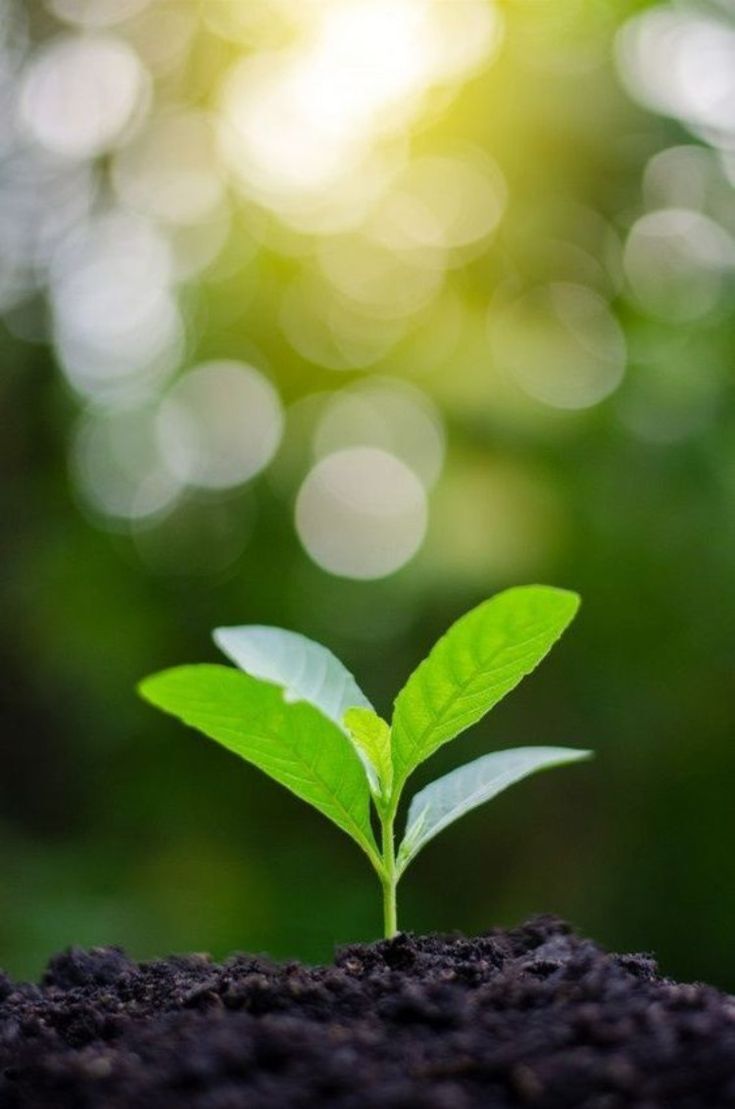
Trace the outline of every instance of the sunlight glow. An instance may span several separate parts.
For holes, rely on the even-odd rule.
[[[248,193],[301,226],[308,225],[311,208],[323,208],[325,191],[350,190],[358,212],[364,211],[365,174],[377,143],[401,133],[421,112],[430,89],[455,78],[487,56],[500,35],[500,22],[492,5],[469,0],[453,9],[451,21],[438,0],[342,0],[318,5],[311,29],[295,47],[256,54],[236,64],[223,87],[221,140],[224,155]]]

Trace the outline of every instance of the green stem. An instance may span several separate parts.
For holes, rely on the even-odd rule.
[[[386,938],[391,938],[397,934],[397,901],[396,892],[398,877],[396,869],[394,839],[394,827],[395,813],[387,813],[381,817],[382,838],[383,870],[381,878],[383,893],[384,925],[384,933]]]

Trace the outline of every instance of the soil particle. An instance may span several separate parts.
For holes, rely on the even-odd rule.
[[[660,977],[650,956],[607,954],[554,918],[538,918],[512,931],[494,931],[480,937],[399,935],[394,940],[342,948],[331,966],[313,968],[236,954],[220,966],[200,954],[137,964],[117,948],[73,949],[53,957],[39,985],[13,983],[0,973],[0,1109],[377,1109],[735,1109],[735,1000],[707,986],[678,984]]]

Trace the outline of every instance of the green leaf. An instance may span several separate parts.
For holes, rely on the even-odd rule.
[[[374,865],[381,865],[370,824],[368,784],[358,757],[342,731],[309,703],[287,703],[281,689],[227,666],[197,665],[174,668],[149,677],[140,684],[139,692],[147,701],[196,728],[251,763],[309,803],[349,834],[367,853]]]
[[[546,586],[527,586],[510,589],[495,596],[460,618],[436,644],[427,658],[420,664],[396,699],[392,727],[394,775],[394,795],[398,794],[409,774],[440,747],[477,721],[536,667],[572,620],[579,606],[579,597],[574,593]]]
[[[309,703],[344,730],[343,720],[346,710],[354,706],[372,708],[371,704],[342,662],[325,647],[297,633],[271,626],[248,625],[236,627],[222,627],[214,630],[213,637],[216,644],[239,668],[253,677],[268,681],[285,688],[289,702],[302,700]]]
[[[377,777],[377,795],[386,799],[390,794],[392,782],[391,737],[389,725],[371,709],[355,707],[348,709],[343,720],[350,733],[355,746],[375,769]]]
[[[425,844],[450,824],[466,813],[491,799],[511,785],[536,772],[589,758],[593,752],[559,747],[525,747],[488,754],[451,772],[427,786],[414,797],[409,808],[406,832],[398,854],[398,869],[401,874]]]

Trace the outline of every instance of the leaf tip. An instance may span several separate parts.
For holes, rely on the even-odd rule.
[[[567,603],[576,612],[580,606],[582,601],[581,595],[575,590],[564,587],[539,583],[533,585],[516,587],[520,590],[528,590],[554,597]]]
[[[168,706],[170,699],[178,694],[197,673],[203,673],[207,671],[220,671],[228,668],[215,666],[208,664],[191,664],[171,667],[154,673],[143,678],[136,683],[135,690],[142,699],[153,706],[168,711]]]
[[[169,686],[168,679],[178,672],[183,671],[186,667],[174,667],[151,674],[140,680],[135,687],[137,694],[147,703],[159,708],[164,708],[163,699]]]
[[[135,685],[135,691],[140,698],[146,702],[151,703],[151,689],[154,687],[157,674],[151,674],[139,680]]]
[[[563,763],[568,764],[578,762],[586,762],[596,757],[596,751],[589,749],[582,749],[566,748]]]
[[[214,643],[223,653],[227,654],[227,645],[230,635],[233,630],[231,627],[219,626],[211,630],[211,637]]]

